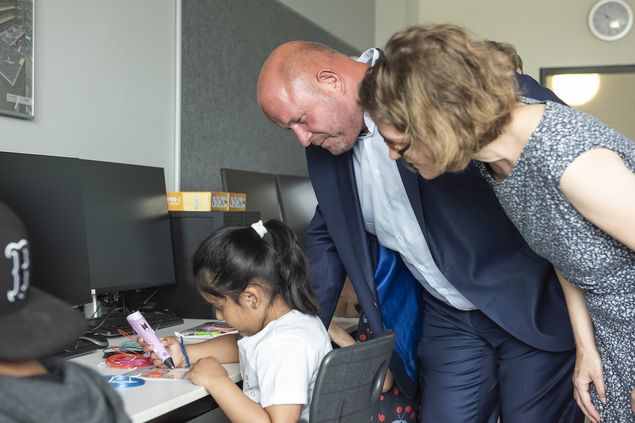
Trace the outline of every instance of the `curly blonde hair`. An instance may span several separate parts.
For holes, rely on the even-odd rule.
[[[492,48],[506,55],[511,63],[511,66],[513,66],[514,70],[519,71],[522,73],[523,69],[523,64],[522,59],[518,53],[513,45],[509,43],[501,42],[491,40],[487,40],[486,43]]]
[[[430,24],[413,26],[394,34],[387,44],[384,56],[367,73],[360,86],[359,99],[360,105],[377,121],[392,125],[411,140],[411,150],[422,152],[433,161],[434,170],[439,172],[464,170],[475,153],[499,136],[511,119],[511,112],[518,100],[519,92],[515,76],[505,55],[492,49],[485,41],[475,39],[463,28],[447,24]]]

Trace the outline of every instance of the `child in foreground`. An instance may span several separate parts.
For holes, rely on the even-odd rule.
[[[31,285],[39,280],[33,280],[31,246],[23,222],[7,204],[0,202],[0,323],[0,387],[0,423],[57,422],[107,423],[130,423],[130,419],[125,412],[121,397],[112,389],[103,376],[88,367],[55,356],[87,329],[86,320],[67,303]]]
[[[199,291],[205,300],[215,307],[217,316],[238,330],[239,335],[227,335],[197,344],[181,345],[175,337],[167,337],[162,340],[178,368],[191,365],[189,376],[193,383],[205,387],[232,422],[287,422],[308,421],[309,407],[318,370],[323,358],[332,348],[327,332],[317,315],[318,311],[309,283],[309,275],[304,256],[291,229],[280,221],[270,220],[263,225],[261,221],[247,228],[223,228],[215,232],[200,245],[194,257],[194,271]],[[239,362],[243,384],[242,391],[228,376],[221,364]],[[144,345],[144,351],[152,351],[151,345]],[[160,361],[154,356],[156,365],[161,365]]]

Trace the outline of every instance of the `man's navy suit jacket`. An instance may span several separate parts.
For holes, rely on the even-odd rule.
[[[531,250],[502,210],[495,195],[474,164],[462,173],[446,174],[428,181],[404,168],[400,160],[398,166],[406,191],[436,264],[447,280],[480,310],[514,337],[536,348],[547,351],[563,351],[574,349],[572,332],[561,288],[550,264]],[[374,237],[368,235],[365,229],[357,192],[352,161],[352,150],[335,157],[321,147],[311,146],[306,149],[309,174],[318,202],[316,213],[309,227],[306,249],[310,262],[314,288],[320,304],[322,321],[328,326],[339,297],[345,275],[349,275],[372,330],[376,332],[383,329],[374,282]],[[524,96],[540,100],[557,99],[555,95],[528,76],[522,75],[518,79]]]

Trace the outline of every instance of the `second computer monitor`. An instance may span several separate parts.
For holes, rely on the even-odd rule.
[[[246,193],[246,210],[260,212],[263,221],[274,218],[279,220],[283,220],[281,209],[279,204],[276,186],[275,175],[271,174],[242,170],[230,169],[222,168],[221,174],[224,191]]]
[[[299,238],[301,245],[304,245],[308,226],[315,212],[317,201],[309,178],[305,176],[277,175],[275,176],[277,187],[278,195],[284,221],[295,231]]]
[[[83,185],[83,204],[86,233],[87,250],[89,259],[91,288],[100,292],[105,291],[110,292],[161,286],[175,282],[169,217],[167,207],[164,168],[108,162],[81,160],[81,178]]]

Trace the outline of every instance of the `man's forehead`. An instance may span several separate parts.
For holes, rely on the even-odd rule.
[[[288,87],[281,87],[274,92],[271,92],[266,100],[269,113],[270,116],[275,123],[285,128],[289,126],[292,122],[296,120],[301,113],[299,100]]]

